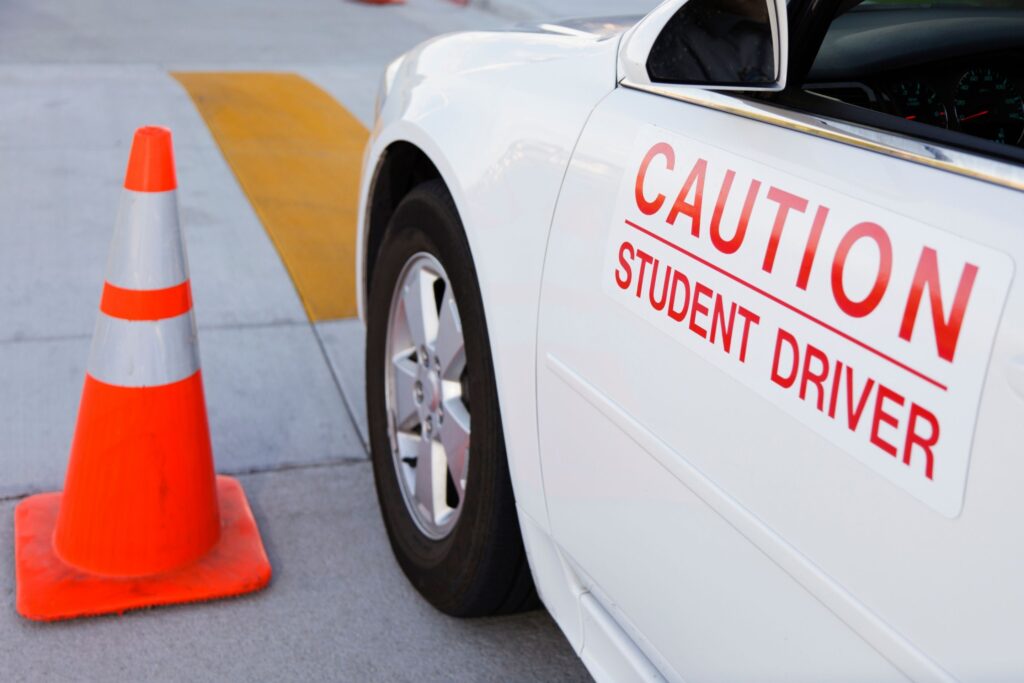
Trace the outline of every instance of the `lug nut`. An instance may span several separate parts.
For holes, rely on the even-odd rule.
[[[421,382],[417,381],[414,386],[413,390],[415,402],[418,404],[422,403],[424,396],[423,392],[423,388]]]

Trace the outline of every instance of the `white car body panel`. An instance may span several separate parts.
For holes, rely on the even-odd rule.
[[[373,172],[389,145],[401,141],[418,146],[435,165],[455,199],[473,254],[487,318],[511,472],[531,568],[544,603],[597,680],[1005,680],[1023,672],[1024,544],[1020,544],[1024,458],[1014,457],[1024,433],[1024,289],[1011,271],[1024,257],[1023,192],[616,84],[617,39],[525,32],[460,34],[430,41],[391,66],[365,161],[358,254],[365,254]],[[650,125],[730,154],[967,241],[1003,264],[1007,290],[994,321],[980,402],[964,412],[969,459],[961,501],[938,511],[837,444],[609,296],[605,281],[618,201],[636,177],[635,140]],[[360,305],[365,301],[365,262],[357,262]]]

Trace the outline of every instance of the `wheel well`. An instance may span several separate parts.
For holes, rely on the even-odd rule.
[[[364,283],[367,291],[372,280],[373,270],[384,233],[397,206],[408,193],[419,184],[436,178],[440,179],[440,173],[424,152],[410,142],[398,141],[389,145],[381,156],[371,189],[365,258]]]

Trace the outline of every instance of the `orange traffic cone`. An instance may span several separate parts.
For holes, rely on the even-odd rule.
[[[267,585],[272,572],[242,486],[234,479],[214,474],[184,245],[178,224],[175,175],[170,130],[146,126],[135,133],[81,400],[64,492],[34,495],[19,503],[15,512],[17,611],[29,619],[53,620],[170,603],[205,600],[257,590]]]

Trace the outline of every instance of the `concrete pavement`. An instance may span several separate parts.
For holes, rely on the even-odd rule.
[[[0,263],[4,276],[0,306],[0,475],[0,680],[282,680],[580,680],[587,675],[546,612],[493,620],[455,621],[435,612],[413,591],[393,560],[379,518],[366,451],[362,375],[362,326],[353,319],[310,324],[280,258],[193,104],[169,70],[278,70],[298,73],[318,84],[368,125],[379,75],[389,59],[438,32],[503,25],[503,17],[439,0],[412,0],[404,7],[377,7],[338,0],[252,1],[9,0],[0,4]],[[136,125],[168,124],[175,136],[183,226],[186,235],[217,471],[241,474],[276,571],[268,591],[234,600],[50,625],[27,623],[14,613],[12,510],[18,499],[30,493],[61,488],[131,135]]]
[[[0,564],[0,592],[7,603],[0,613],[0,678],[6,681],[38,680],[55,681],[225,681],[434,681],[457,682],[581,681],[589,679],[569,647],[543,611],[510,617],[458,621],[438,613],[414,591],[394,561],[376,507],[369,463],[361,460],[342,464],[285,470],[240,477],[259,524],[275,574],[271,586],[263,592],[224,601],[171,607],[55,624],[23,622],[13,611],[13,577],[10,561]],[[0,503],[0,547],[12,548],[11,501]]]
[[[0,63],[158,63],[170,69],[184,70],[207,64],[223,70],[251,69],[258,65],[280,71],[298,63],[359,67],[383,66],[387,61],[428,37],[456,30],[501,26],[508,22],[475,8],[465,8],[447,0],[408,0],[404,6],[378,6],[346,0],[298,0],[284,3],[277,0],[223,1],[189,0],[166,2],[119,0],[9,0],[0,5],[0,23],[4,39],[0,44]]]

